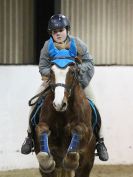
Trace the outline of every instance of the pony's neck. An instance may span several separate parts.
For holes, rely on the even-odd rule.
[[[73,101],[76,102],[80,102],[84,99],[86,98],[85,93],[83,89],[79,83],[77,83],[74,88],[73,93]]]

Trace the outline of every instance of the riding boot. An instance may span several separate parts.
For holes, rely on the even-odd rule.
[[[97,107],[96,108],[96,104],[95,107],[97,114],[97,122],[98,120],[97,127],[95,129],[95,133],[97,141],[96,147],[97,151],[97,155],[98,155],[100,160],[103,161],[107,161],[109,159],[109,155],[108,154],[107,149],[104,143],[103,133],[103,129],[102,125],[101,116]]]
[[[97,141],[96,147],[98,156],[99,156],[99,159],[103,161],[107,161],[109,158],[108,154],[107,149],[104,143],[104,139],[103,138],[99,138]]]
[[[33,143],[33,141],[31,133],[28,133],[28,135],[25,139],[24,143],[22,145],[21,149],[21,153],[26,155],[32,152],[34,150],[32,150],[34,146]]]

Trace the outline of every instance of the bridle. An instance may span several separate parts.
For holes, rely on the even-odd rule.
[[[71,93],[71,92],[73,89],[78,79],[78,77],[79,73],[77,64],[73,65],[76,67],[74,69],[76,70],[73,70],[70,68],[73,75],[74,81],[73,81],[71,86],[69,88],[66,84],[60,83],[55,83],[57,84],[51,83],[50,84],[51,80],[50,76],[48,80],[49,84],[45,89],[46,90],[44,90],[33,97],[29,100],[29,106],[31,106],[35,105],[38,101],[39,98],[44,97],[48,94],[46,93],[50,91],[48,90],[52,90],[53,93],[55,89],[55,88],[59,86],[64,87],[67,93],[68,93],[68,97],[70,97]]]
[[[69,97],[71,95],[71,91],[72,91],[78,79],[78,68],[76,63],[74,66],[75,67],[74,70],[70,68],[71,71],[73,75],[73,81],[71,85],[72,86],[67,86],[66,84],[60,83],[51,83],[49,84],[51,88],[52,92],[54,92],[55,88],[59,86],[64,87],[66,91],[68,94]]]

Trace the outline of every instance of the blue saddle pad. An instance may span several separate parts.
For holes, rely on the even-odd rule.
[[[31,118],[30,121],[31,119],[31,123],[34,127],[35,126],[39,123],[39,114],[42,106],[44,102],[44,97],[40,97],[35,105],[35,106],[32,112],[30,118]]]
[[[92,109],[92,126],[94,130],[98,122],[98,118],[97,111],[95,105],[92,100],[88,99],[90,105]]]

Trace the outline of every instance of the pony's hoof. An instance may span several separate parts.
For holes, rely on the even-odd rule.
[[[75,152],[68,152],[63,160],[63,165],[66,170],[74,170],[78,168],[79,164],[79,153]]]
[[[37,154],[37,158],[39,162],[40,170],[45,173],[49,173],[53,171],[55,168],[55,161],[54,161],[52,156],[45,152],[40,152]]]

